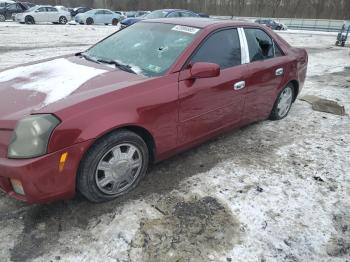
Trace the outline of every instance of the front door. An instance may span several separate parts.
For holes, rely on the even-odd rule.
[[[215,32],[209,36],[191,58],[188,67],[197,62],[208,62],[220,65],[221,71],[219,77],[190,80],[186,80],[189,69],[180,72],[179,85],[179,144],[184,144],[210,134],[227,126],[238,124],[242,115],[245,87],[245,81],[246,65],[241,65],[241,54],[240,41],[237,29],[231,28]]]
[[[47,14],[48,16],[47,8],[45,7],[41,7],[39,8],[35,11],[35,15],[34,16],[35,22],[39,23],[46,22],[47,20]]]

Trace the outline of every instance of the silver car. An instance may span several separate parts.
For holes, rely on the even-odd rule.
[[[50,6],[35,6],[22,13],[16,14],[15,18],[15,22],[16,21],[20,23],[32,24],[39,23],[45,23],[66,24],[71,18],[71,16],[69,12]]]
[[[78,14],[75,17],[75,22],[82,24],[92,25],[93,24],[102,24],[109,25],[107,24],[117,25],[121,19],[121,15],[111,11],[107,9],[94,9],[87,12]]]

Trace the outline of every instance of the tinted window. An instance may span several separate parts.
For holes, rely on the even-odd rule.
[[[274,48],[272,40],[265,32],[259,29],[245,29],[245,32],[248,44],[250,57],[250,61],[252,62],[266,59],[275,57],[274,56]]]
[[[57,12],[59,11],[55,8],[49,7],[47,7],[47,11],[50,12]]]
[[[180,12],[174,12],[170,13],[167,17],[171,18],[172,17],[180,17],[181,16]]]
[[[196,17],[197,15],[193,13],[189,12],[182,12],[181,15],[183,17]]]
[[[284,55],[279,46],[274,42],[275,52],[275,57],[279,57]]]
[[[104,14],[104,11],[102,10],[98,10],[100,11],[96,11],[95,15],[96,13],[96,15],[100,15]]]
[[[193,57],[191,61],[192,63],[199,62],[206,62],[215,63],[220,65],[221,69],[232,67],[241,64],[241,55],[240,42],[238,34],[237,29],[227,29],[215,33],[205,40],[204,44],[200,48]]]
[[[111,12],[107,10],[106,11],[105,9],[104,14],[111,15],[113,13]]]
[[[47,9],[43,7],[41,8],[40,9],[39,7],[38,12],[46,12]]]

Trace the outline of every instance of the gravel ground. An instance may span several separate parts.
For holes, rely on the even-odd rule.
[[[153,167],[146,178],[136,190],[126,197],[104,204],[91,204],[78,196],[73,200],[44,205],[28,205],[15,201],[0,193],[0,261],[329,261],[345,261],[350,259],[350,121],[349,116],[339,116],[313,111],[308,103],[297,100],[288,118],[278,122],[265,121],[231,132],[194,149],[163,162]],[[19,25],[11,23],[0,23],[0,69],[30,61],[83,50],[93,43],[116,30],[113,26],[87,26]],[[314,95],[336,101],[345,106],[346,111],[350,112],[350,49],[334,47],[335,35],[299,32],[282,32],[283,36],[293,45],[307,48],[310,56],[310,66],[307,81],[302,95]]]

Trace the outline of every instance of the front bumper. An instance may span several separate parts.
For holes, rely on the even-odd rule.
[[[125,24],[121,24],[120,27],[120,29],[124,29],[125,28],[129,26]]]
[[[20,160],[0,158],[0,188],[11,197],[30,203],[45,203],[59,200],[72,198],[75,194],[76,188],[76,176],[79,166],[80,160],[93,141],[92,140],[77,144],[59,151],[40,157],[32,159]],[[12,187],[9,179],[15,179],[21,181],[24,191],[24,195],[17,194]],[[59,164],[62,153],[68,153],[68,156],[63,168]]]

